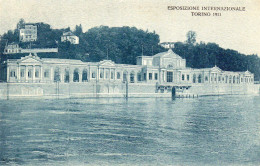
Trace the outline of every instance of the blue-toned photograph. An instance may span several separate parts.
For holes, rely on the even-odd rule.
[[[241,166],[249,166],[260,165],[260,24],[260,3],[256,0],[249,1],[223,0],[208,2],[201,0],[188,1],[178,0],[174,1],[144,0],[111,0],[107,1],[79,0],[38,0],[0,0],[0,165],[44,166],[119,165],[131,165],[216,166],[222,165]]]

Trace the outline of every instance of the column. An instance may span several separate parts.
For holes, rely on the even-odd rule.
[[[40,82],[43,82],[43,68],[44,67],[40,66]]]
[[[53,82],[54,82],[54,72],[53,74],[54,70],[53,72],[53,67],[51,67],[50,74],[50,81]]]
[[[82,71],[79,70],[79,82],[82,82]]]
[[[20,82],[20,67],[18,63],[17,72],[17,81]]]
[[[69,74],[70,79],[69,80],[70,83],[73,82],[73,70],[70,69]]]
[[[109,81],[111,81],[111,68],[109,68]]]
[[[64,74],[65,76],[64,70],[66,70],[61,68],[60,73],[60,82],[64,82]]]
[[[146,71],[146,82],[150,81],[149,80],[149,73],[150,72]]]
[[[32,80],[32,82],[35,82],[35,65],[33,65]]]
[[[25,65],[25,82],[28,82],[28,67],[29,66]]]
[[[7,79],[6,77],[7,81],[8,83],[9,81],[9,79],[10,75],[9,77],[10,73],[9,74],[10,70],[9,72],[9,66],[7,64]]]

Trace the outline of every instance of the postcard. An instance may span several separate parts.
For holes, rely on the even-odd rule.
[[[129,0],[22,0],[0,0],[0,165],[260,165],[259,123],[260,97],[260,2],[256,0]]]

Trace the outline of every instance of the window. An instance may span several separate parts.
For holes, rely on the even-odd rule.
[[[120,79],[120,72],[117,72],[117,79]]]
[[[146,73],[144,73],[144,81],[146,81]]]
[[[15,70],[11,70],[10,75],[10,77],[15,77],[15,73],[16,75]]]
[[[187,81],[189,81],[189,75],[187,75]]]
[[[228,76],[226,76],[225,83],[228,83]]]
[[[39,78],[39,70],[36,69],[35,73],[35,77],[38,78]]]
[[[110,78],[109,77],[109,71],[106,71],[106,79]]]
[[[92,73],[92,78],[96,78],[96,72],[94,70]]]
[[[169,68],[173,68],[173,66],[174,65],[170,64],[166,67]]]
[[[185,76],[186,75],[182,74],[182,80],[185,80]]]
[[[87,82],[88,80],[88,74],[86,69],[84,69],[82,75],[82,80],[83,82]]]
[[[158,73],[155,73],[154,76],[155,80],[158,80]]]
[[[21,69],[20,74],[21,77],[24,77],[24,71],[25,73],[24,69]]]
[[[28,71],[28,78],[31,78],[32,76],[32,70],[30,68]]]
[[[138,81],[141,81],[141,73],[138,73]]]
[[[103,78],[103,71],[100,71],[100,78]]]
[[[201,74],[199,74],[198,79],[198,83],[202,83],[202,79],[200,78],[202,78]]]
[[[193,83],[196,83],[196,74],[194,74],[193,77]]]
[[[126,82],[127,80],[127,73],[125,71],[123,74],[123,82]]]
[[[133,73],[131,73],[130,76],[130,83],[134,83],[135,82],[134,79],[135,74]]]
[[[173,72],[168,72],[167,70],[167,82],[173,82]]]
[[[114,72],[112,70],[111,75],[111,79],[114,79]]]
[[[205,76],[205,81],[208,81],[208,76]]]
[[[149,80],[152,80],[152,73],[149,73]]]
[[[221,81],[221,77],[219,75],[218,79],[219,83]]]
[[[65,76],[64,81],[65,83],[70,82],[70,80],[69,69],[65,69]],[[48,72],[50,71],[47,72],[49,76],[49,74]]]
[[[45,70],[44,73],[44,77],[47,78],[49,77],[49,70]]]

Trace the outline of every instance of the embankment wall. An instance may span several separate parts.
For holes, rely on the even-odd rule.
[[[115,83],[101,83],[86,82],[82,83],[20,83],[0,83],[0,99],[26,98],[58,98],[81,97],[83,98],[88,97],[172,97],[171,91],[166,91],[166,90],[162,93],[156,90],[156,85],[152,84],[138,83],[133,84]],[[259,94],[259,85],[223,85],[201,84],[195,84],[187,90],[181,91],[177,91],[176,96],[184,96],[188,94],[191,96],[215,95],[236,94]]]

